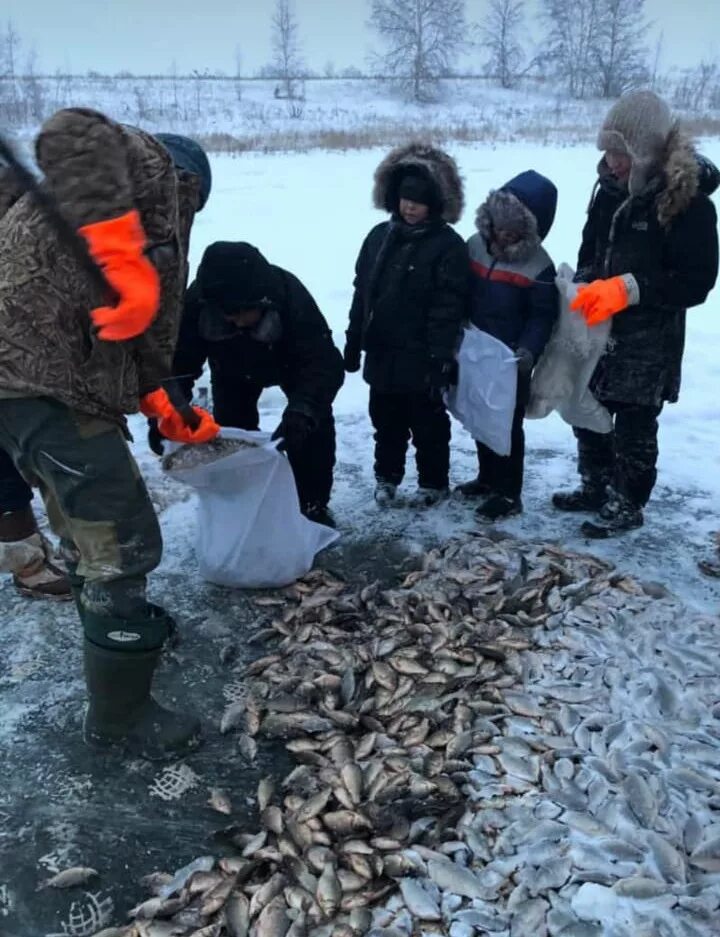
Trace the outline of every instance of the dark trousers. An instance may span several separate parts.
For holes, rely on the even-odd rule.
[[[644,507],[649,499],[657,478],[656,465],[658,454],[658,417],[663,407],[637,405],[603,400],[603,404],[614,417],[614,428],[610,433],[600,434],[584,429],[573,429],[578,443],[578,470],[584,486],[595,488],[611,485],[616,491],[638,507]]]
[[[77,563],[77,575],[84,580],[80,604],[96,614],[132,619],[147,616],[148,608],[145,596],[146,574],[156,567],[161,558],[162,542],[158,522],[141,475],[118,425],[73,411],[58,401],[47,398],[0,399],[0,448],[10,455],[15,466],[26,480],[39,488],[46,506],[49,523],[72,567]]]
[[[450,421],[443,403],[434,400],[426,393],[381,393],[370,387],[369,412],[375,432],[375,474],[377,479],[398,485],[404,476],[408,443],[411,438],[416,451],[416,462],[420,487],[438,489],[447,488],[449,480],[449,465]]]
[[[511,432],[511,453],[507,456],[501,456],[485,445],[477,443],[480,480],[489,485],[492,491],[514,500],[519,498],[522,492],[524,473],[525,439],[523,424],[525,413],[529,399],[530,383],[530,375],[519,375],[515,408]]]
[[[320,421],[304,445],[296,450],[288,449],[287,456],[293,471],[301,507],[328,505],[331,494],[336,453],[336,434],[333,414],[330,410]],[[254,431],[259,429],[258,401],[263,389],[263,385],[244,383],[242,393],[235,392],[226,398],[215,392],[213,414],[219,425]]]
[[[17,470],[10,456],[5,450],[0,448],[0,514],[12,512],[21,511],[29,505],[33,496],[32,490]]]

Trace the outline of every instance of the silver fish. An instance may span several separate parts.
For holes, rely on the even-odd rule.
[[[232,813],[232,805],[229,796],[223,791],[217,788],[210,789],[210,796],[207,802],[212,808],[214,810],[223,814],[228,815]]]
[[[678,851],[663,837],[651,831],[646,836],[656,867],[665,880],[671,882],[685,883],[687,879],[687,871],[685,862]]]
[[[284,890],[287,884],[287,879],[282,873],[276,872],[255,891],[250,901],[249,908],[249,915],[251,919],[258,915],[262,909],[266,907],[270,902]]]
[[[622,789],[630,808],[640,822],[647,828],[652,828],[657,817],[657,802],[647,782],[638,774],[630,774],[622,784]]]
[[[44,888],[51,888],[62,889],[74,887],[85,883],[90,879],[99,875],[99,874],[94,868],[78,866],[67,869],[60,872],[48,879],[40,885],[38,890]]]
[[[419,883],[416,879],[404,878],[400,881],[400,889],[404,903],[413,916],[421,920],[434,921],[441,920],[441,913],[436,901],[431,896]]]
[[[249,929],[250,923],[249,903],[247,897],[239,891],[235,891],[229,898],[225,906],[225,926],[228,931],[230,937],[247,937]]]
[[[332,863],[327,863],[318,881],[315,896],[317,902],[325,917],[330,918],[335,914],[339,907],[342,896],[342,888],[335,869]]]
[[[658,897],[667,894],[668,890],[668,885],[655,879],[639,876],[635,876],[620,880],[613,885],[612,891],[619,896],[640,899],[646,899]]]
[[[280,894],[267,904],[260,913],[253,929],[254,937],[285,937],[291,925],[284,899]]]
[[[708,872],[720,872],[720,835],[716,835],[699,843],[692,853],[689,860],[691,864]]]

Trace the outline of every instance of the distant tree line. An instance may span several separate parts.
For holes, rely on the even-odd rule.
[[[330,60],[319,75],[306,67],[300,27],[292,0],[276,0],[271,16],[272,59],[253,76],[275,81],[274,96],[286,100],[290,116],[302,117],[306,83],[309,78],[363,78],[390,81],[402,89],[407,99],[422,103],[437,98],[441,80],[469,73],[460,63],[475,62],[469,71],[509,90],[532,76],[574,99],[613,98],[636,86],[652,86],[669,96],[675,106],[696,111],[720,108],[720,66],[717,59],[707,59],[669,79],[659,73],[663,36],[649,49],[645,0],[540,0],[540,19],[530,13],[526,0],[487,0],[483,22],[469,23],[464,0],[367,0],[368,22],[376,41],[365,71],[353,66],[339,68]],[[12,21],[0,33],[0,125],[21,126],[40,121],[50,106],[61,106],[71,76],[57,71],[52,94],[39,74],[34,50],[26,48]],[[242,74],[242,54],[237,47],[234,76],[196,70],[183,78],[193,80],[199,111],[200,107],[200,81],[220,77],[233,81],[238,103],[248,76]],[[138,113],[142,119],[146,105],[141,88],[133,87]],[[180,77],[174,64],[166,79],[173,83],[175,99]],[[115,77],[128,80],[138,77],[123,71]],[[88,76],[100,80],[108,77],[89,71]]]

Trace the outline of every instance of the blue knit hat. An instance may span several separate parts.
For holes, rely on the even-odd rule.
[[[206,203],[210,194],[212,185],[212,174],[208,158],[203,148],[194,140],[186,136],[169,133],[155,133],[155,138],[160,141],[168,152],[176,168],[184,170],[198,176],[200,180],[200,203],[197,211],[202,210]]]

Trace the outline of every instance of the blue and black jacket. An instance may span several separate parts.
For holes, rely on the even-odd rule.
[[[549,339],[558,311],[558,296],[555,284],[556,270],[542,243],[553,223],[557,202],[557,190],[551,181],[534,171],[527,171],[514,178],[499,190],[493,192],[478,210],[476,220],[478,232],[468,240],[471,270],[470,320],[474,325],[497,338],[514,350],[524,348],[531,352],[536,362]],[[511,230],[520,237],[515,243],[500,247],[495,240],[496,231]]]

